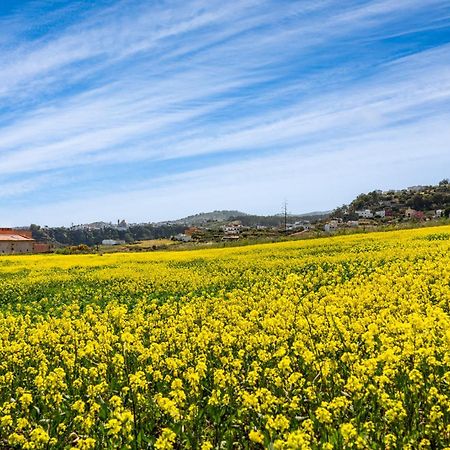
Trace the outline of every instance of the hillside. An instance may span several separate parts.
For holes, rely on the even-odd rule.
[[[247,214],[236,210],[217,210],[210,212],[204,212],[193,215],[188,216],[183,218],[170,221],[166,221],[157,223],[156,225],[163,225],[161,224],[172,225],[197,226],[212,222],[222,222],[231,220],[236,217],[240,217],[247,216]]]
[[[260,225],[269,226],[280,226],[284,220],[284,216],[281,214],[269,215],[255,215],[233,210],[223,210],[205,213],[201,213],[172,221],[162,222],[156,225],[166,224],[164,225],[176,225],[195,226],[210,225],[214,223],[221,224],[230,221],[240,221],[244,226],[255,227]],[[290,222],[305,220],[316,221],[328,217],[331,211],[315,211],[310,213],[298,214],[288,214],[288,221]]]
[[[386,191],[376,190],[371,192],[358,195],[350,204],[341,206],[333,211],[333,216],[338,217],[356,217],[360,211],[371,211],[374,213],[381,210],[385,211],[389,216],[397,216],[403,214],[407,210],[412,210],[416,212],[420,212],[423,216],[434,216],[438,210],[442,216],[448,216],[450,212],[450,182],[446,179],[435,185],[417,186],[413,186],[400,190],[390,190]]]

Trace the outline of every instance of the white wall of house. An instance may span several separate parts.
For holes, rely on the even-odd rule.
[[[373,217],[373,213],[368,209],[364,210],[362,210],[356,211],[356,214],[361,218],[371,218]]]
[[[334,231],[338,229],[338,222],[336,221],[332,221],[330,222],[325,224],[324,227],[324,231],[326,232],[330,232]]]
[[[183,242],[188,242],[192,241],[192,237],[188,235],[179,233],[175,236],[174,237],[175,240]]]

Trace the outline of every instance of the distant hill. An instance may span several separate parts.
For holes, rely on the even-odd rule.
[[[221,222],[228,221],[238,216],[247,216],[247,214],[236,210],[215,210],[217,211],[208,212],[204,213],[204,212],[189,216],[183,218],[170,221],[160,222],[156,225],[164,224],[171,225],[175,225],[196,226],[203,225],[210,222]]]
[[[262,216],[254,215],[236,216],[231,219],[235,220],[239,220],[244,226],[253,227],[259,226],[274,227],[283,226],[284,222],[284,215],[279,214],[275,215]],[[313,223],[318,221],[329,217],[330,212],[312,212],[314,213],[309,213],[297,215],[291,214],[287,215],[287,223],[303,222],[308,221]]]
[[[288,217],[296,217],[303,218],[308,217],[306,218],[317,217],[324,217],[328,216],[333,212],[331,211],[315,211],[306,213],[298,214],[288,214]],[[277,217],[284,217],[284,213],[280,213],[275,215]]]
[[[235,210],[221,210],[206,213],[202,213],[171,221],[161,222],[155,225],[173,225],[196,226],[203,226],[216,223],[218,224],[235,220],[240,220],[244,226],[256,226],[260,225],[271,226],[279,226],[284,220],[284,216],[281,214],[262,216],[264,215],[253,215]],[[300,214],[288,214],[288,222],[294,222],[304,220],[315,221],[329,216],[330,211],[315,211],[315,212]]]

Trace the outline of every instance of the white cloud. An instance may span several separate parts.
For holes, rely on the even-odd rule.
[[[446,167],[450,167],[450,155],[446,142],[450,142],[450,131],[447,125],[450,119],[449,115],[440,121],[424,122],[421,126],[411,125],[387,131],[380,131],[350,139],[340,139],[329,142],[326,148],[318,144],[306,155],[298,155],[296,151],[268,157],[263,157],[175,175],[162,176],[147,183],[138,183],[123,192],[91,195],[84,198],[31,207],[17,216],[18,223],[34,222],[51,225],[89,222],[97,219],[114,220],[119,216],[135,222],[164,220],[194,213],[203,210],[222,209],[239,209],[252,213],[278,213],[283,199],[287,198],[291,212],[306,212],[319,209],[326,210],[352,200],[355,193],[373,189],[399,188],[416,183],[432,183],[446,176]],[[316,152],[318,145],[321,152]]]
[[[444,1],[388,0],[339,3],[332,1],[290,2],[250,1],[229,3],[201,0],[179,3],[176,7],[130,1],[116,2],[112,8],[100,10],[65,27],[56,27],[37,39],[25,39],[14,48],[6,42],[0,54],[0,181],[9,185],[2,198],[15,197],[26,202],[26,194],[45,190],[47,184],[68,190],[66,203],[54,205],[46,194],[45,204],[14,215],[25,223],[28,212],[43,224],[52,218],[68,221],[73,211],[109,217],[120,207],[130,216],[143,221],[147,215],[137,205],[148,197],[161,218],[174,212],[224,207],[263,210],[288,195],[283,190],[302,191],[316,179],[336,185],[334,197],[318,189],[311,198],[318,206],[293,204],[298,210],[328,208],[353,189],[363,190],[371,179],[375,185],[380,166],[393,177],[386,160],[419,177],[419,166],[429,170],[424,176],[429,180],[442,169],[448,136],[443,125],[448,118],[450,90],[450,45],[444,41],[427,50],[420,46],[407,52],[374,48],[374,56],[359,53],[386,36],[401,36],[411,17],[417,30],[422,12],[431,16],[421,28],[431,30],[442,26],[441,12]],[[86,185],[92,195],[85,208],[72,186],[78,179],[66,174],[79,170],[114,167],[119,171],[124,162],[139,167],[170,159],[186,159],[184,173],[151,181],[167,187],[149,188],[140,181],[126,178],[119,180],[130,197],[104,197],[104,192],[115,188],[111,183]],[[229,154],[236,162],[195,170],[202,157],[212,158],[217,154]],[[14,36],[27,36],[19,15],[10,24]],[[424,149],[434,152],[434,161],[423,162]],[[354,60],[346,59],[359,44]],[[364,168],[365,175],[348,182]],[[338,164],[343,174],[335,176]]]

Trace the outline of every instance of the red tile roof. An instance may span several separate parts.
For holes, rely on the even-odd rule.
[[[0,234],[0,241],[27,241],[31,242],[35,240],[16,234]]]

